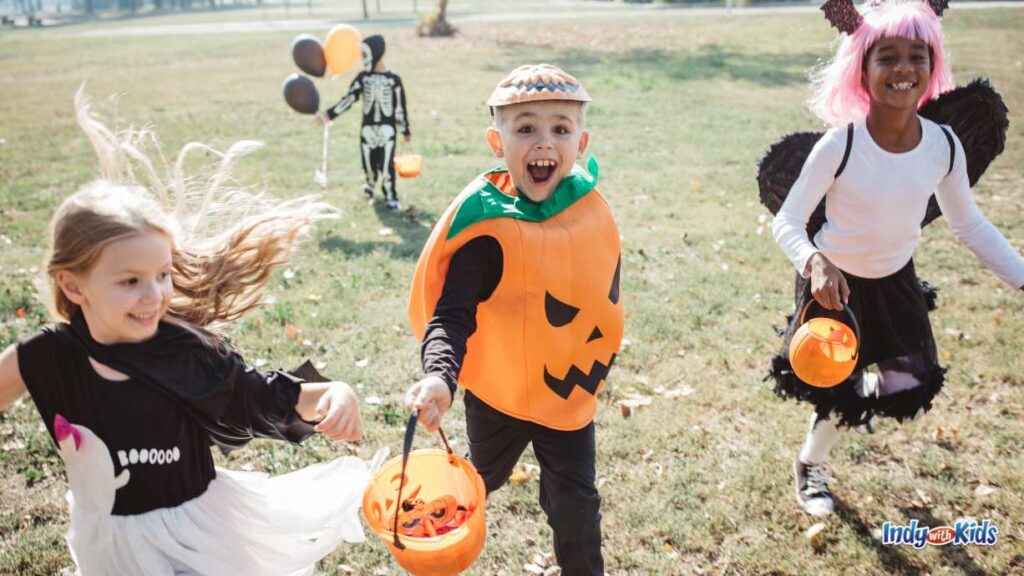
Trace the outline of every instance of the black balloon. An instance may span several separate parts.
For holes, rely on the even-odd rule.
[[[297,74],[293,74],[284,80],[283,91],[284,99],[291,108],[297,112],[304,114],[315,114],[319,108],[319,95],[317,90],[313,83],[309,78]]]
[[[292,51],[293,59],[297,66],[304,72],[315,77],[323,77],[326,69],[326,62],[323,47],[318,39],[311,35],[307,34],[301,34],[294,39],[292,45]]]

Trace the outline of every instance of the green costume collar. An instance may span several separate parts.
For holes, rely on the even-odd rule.
[[[597,186],[599,168],[595,158],[590,155],[586,169],[577,164],[566,178],[561,181],[551,195],[540,203],[531,201],[523,194],[511,196],[502,192],[486,177],[479,177],[483,182],[479,189],[466,197],[458,208],[449,228],[446,239],[453,238],[466,228],[475,223],[492,218],[508,217],[533,222],[541,222],[563,211]],[[485,173],[490,174],[508,171],[504,166]]]

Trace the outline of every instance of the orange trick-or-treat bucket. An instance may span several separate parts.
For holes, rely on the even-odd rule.
[[[394,157],[393,161],[396,171],[401,178],[413,178],[419,175],[423,166],[423,157],[418,154],[412,153]]]
[[[851,310],[844,306],[844,312],[850,320],[853,327],[831,318],[817,317],[804,322],[810,308],[816,301],[812,299],[804,308],[800,317],[800,325],[791,340],[789,350],[789,360],[795,374],[802,381],[812,386],[824,388],[834,387],[850,377],[858,362],[860,332],[856,319]]]
[[[469,461],[453,453],[441,431],[441,437],[446,449],[420,449],[410,452],[417,421],[415,412],[408,422],[402,455],[391,459],[377,472],[364,492],[363,512],[368,524],[387,546],[398,563],[414,576],[451,576],[467,569],[481,552],[486,536],[485,511],[486,492],[483,480]]]

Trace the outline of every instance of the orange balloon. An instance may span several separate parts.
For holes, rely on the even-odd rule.
[[[332,74],[341,75],[352,69],[362,58],[361,44],[362,40],[360,33],[352,26],[345,24],[340,24],[333,27],[326,35],[323,47],[327,67]]]
[[[803,322],[813,301],[804,308],[800,319],[802,323],[791,339],[789,354],[790,363],[797,377],[804,382],[814,387],[829,388],[838,385],[847,379],[856,367],[859,355],[858,329],[855,318],[848,308],[844,308],[854,327],[832,319],[819,317]]]

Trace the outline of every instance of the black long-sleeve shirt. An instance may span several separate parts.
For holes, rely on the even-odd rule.
[[[466,342],[476,329],[476,312],[478,304],[488,299],[494,291],[502,277],[503,255],[501,247],[497,240],[490,236],[481,236],[468,242],[455,252],[450,261],[443,290],[435,308],[433,316],[425,329],[421,350],[422,361],[425,375],[437,375],[446,382],[453,394],[457,387],[458,376],[466,353]]]
[[[69,329],[59,324],[19,343],[17,350],[20,373],[51,436],[55,440],[54,418],[58,413],[73,424],[87,427],[106,444],[117,475],[126,469],[130,471],[129,483],[117,490],[112,513],[116,515],[139,514],[159,508],[176,506],[202,494],[216,474],[211,452],[212,442],[209,433],[192,418],[180,402],[163,392],[134,380],[112,381],[101,377],[92,366],[87,355],[61,332]],[[239,370],[221,421],[236,430],[247,430],[249,436],[281,439],[297,442],[314,433],[312,425],[301,420],[294,410],[300,391],[300,381],[276,372],[266,374],[253,370]]]

